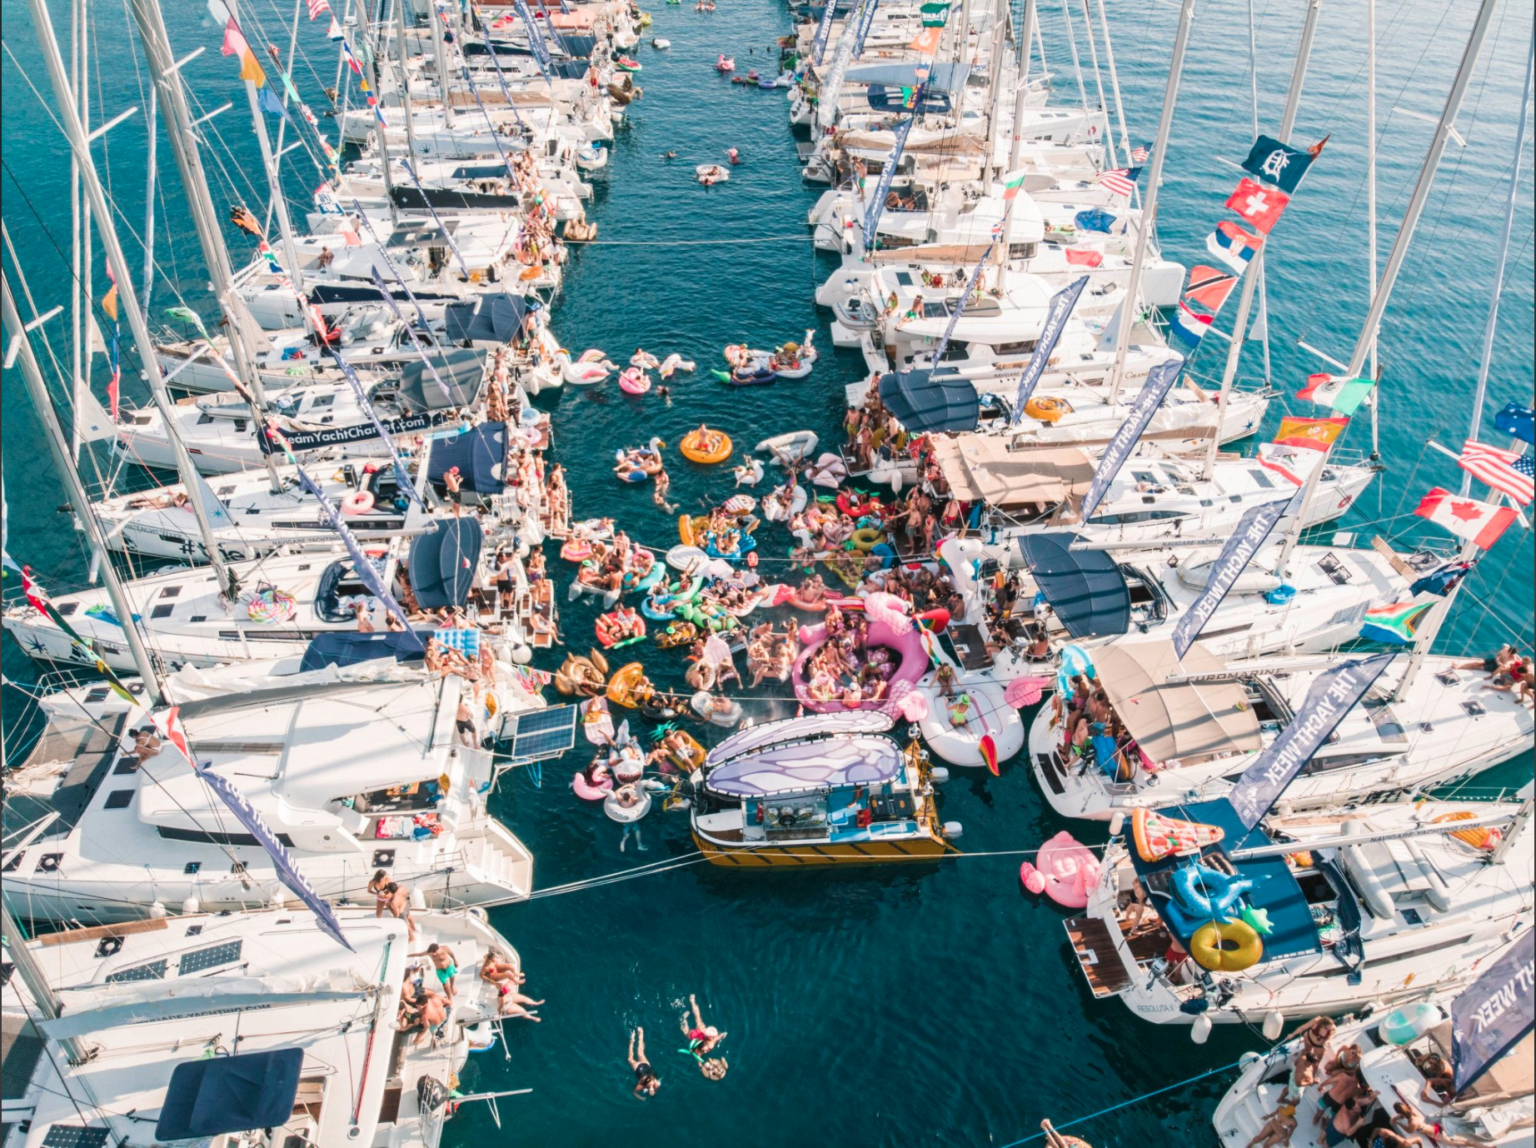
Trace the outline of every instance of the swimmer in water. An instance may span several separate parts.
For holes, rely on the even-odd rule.
[[[669,151],[663,154],[662,159],[669,160],[676,158],[677,153],[674,151]]]

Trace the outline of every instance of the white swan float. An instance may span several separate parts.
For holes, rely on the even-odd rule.
[[[696,365],[695,361],[685,360],[679,353],[671,353],[660,364],[660,374],[663,379],[670,378],[675,371],[680,370],[687,372],[695,371]]]
[[[567,353],[562,352],[561,357],[564,361],[561,368],[561,375],[565,381],[574,385],[590,385],[602,381],[617,368],[615,364],[607,360],[602,351],[597,349],[589,349],[573,362]]]
[[[749,458],[741,465],[734,467],[732,471],[737,486],[744,485],[752,486],[761,481],[764,475],[763,462],[755,458]]]

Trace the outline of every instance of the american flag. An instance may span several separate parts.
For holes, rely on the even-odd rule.
[[[1116,196],[1129,197],[1132,193],[1135,181],[1140,172],[1139,168],[1109,170],[1099,174],[1096,181]]]
[[[1129,157],[1132,163],[1139,164],[1145,163],[1149,159],[1150,151],[1146,146],[1133,148]]]
[[[1533,472],[1536,468],[1536,455],[1517,453],[1480,443],[1474,440],[1467,440],[1459,457],[1460,466],[1486,485],[1509,496],[1523,506],[1529,504],[1536,495],[1536,488],[1533,484]]]
[[[308,9],[309,19],[312,21],[318,18],[321,14],[331,11],[328,0],[308,0]]]

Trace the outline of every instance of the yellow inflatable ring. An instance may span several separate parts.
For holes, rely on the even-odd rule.
[[[645,680],[644,668],[640,662],[632,662],[615,671],[607,687],[606,694],[609,701],[626,708],[637,708],[640,703],[642,694],[648,691],[648,684]]]
[[[500,709],[500,704],[497,695],[493,692],[488,692],[485,696],[484,703],[488,716],[494,717]]]
[[[1457,839],[1475,849],[1491,849],[1500,837],[1488,827],[1476,827],[1452,832],[1448,835]],[[1437,824],[1472,819],[1477,815],[1471,811],[1459,811],[1436,816],[1431,823]]]
[[[1051,424],[1058,422],[1063,416],[1072,412],[1073,408],[1066,400],[1050,397],[1032,397],[1026,402],[1025,413],[1030,417]]]
[[[860,551],[869,552],[873,547],[886,541],[887,537],[885,533],[872,527],[864,527],[855,530],[849,539],[854,548]]]
[[[678,530],[680,541],[685,545],[701,547],[704,533],[710,520],[705,516],[696,516],[680,515],[678,521]]]
[[[1189,953],[1201,967],[1211,971],[1234,972],[1242,971],[1254,965],[1263,957],[1263,941],[1255,929],[1240,920],[1223,923],[1211,921],[1199,928],[1190,939]]]
[[[694,462],[704,464],[714,464],[722,462],[729,458],[733,450],[733,443],[729,436],[719,431],[711,432],[720,439],[717,448],[712,451],[707,450],[699,430],[694,430],[683,436],[679,443],[679,448],[684,457]]]

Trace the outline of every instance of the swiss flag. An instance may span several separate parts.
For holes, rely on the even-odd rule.
[[[1492,547],[1516,516],[1515,510],[1459,496],[1437,487],[1424,496],[1414,513],[1442,526],[1454,534],[1473,542],[1485,551]]]
[[[1289,196],[1273,187],[1265,187],[1251,179],[1243,178],[1225,205],[1236,212],[1258,231],[1266,235],[1278,221],[1289,202]]]

